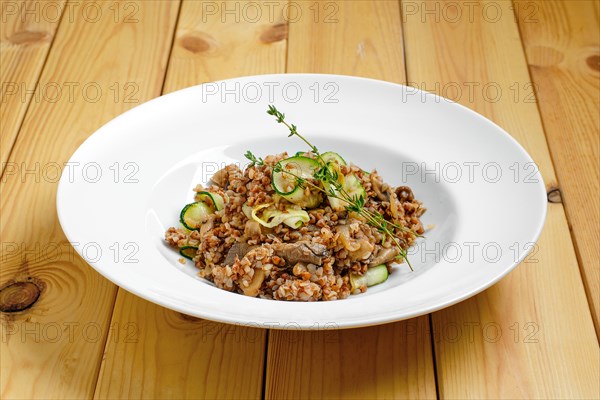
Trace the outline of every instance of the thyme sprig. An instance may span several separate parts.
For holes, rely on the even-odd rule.
[[[303,141],[310,147],[312,153],[323,163],[325,163],[318,150],[317,147],[312,144],[305,138],[300,134],[298,133],[297,128],[294,124],[288,124],[285,120],[285,114],[278,111],[274,105],[269,105],[268,107],[267,114],[275,116],[278,123],[282,123],[289,129],[290,133],[287,137],[297,136]]]
[[[252,167],[256,165],[264,165],[264,161],[263,159],[259,157],[257,158],[252,152],[248,150],[244,155],[247,159],[251,161],[250,165],[248,166]]]
[[[288,174],[295,178],[298,185],[304,188],[308,186],[325,194],[330,197],[338,199],[346,203],[346,210],[357,214],[362,217],[371,225],[384,235],[382,242],[386,236],[392,240],[398,249],[399,253],[398,257],[404,259],[412,271],[413,269],[407,256],[407,250],[403,248],[400,242],[393,232],[394,229],[405,231],[417,236],[413,231],[385,219],[383,215],[376,211],[371,211],[365,207],[365,198],[361,195],[350,195],[339,181],[339,174],[336,168],[333,168],[332,163],[325,161],[322,156],[317,147],[310,142],[299,133],[296,126],[285,121],[285,114],[276,109],[274,105],[269,105],[267,113],[275,117],[277,122],[285,125],[290,132],[288,137],[297,136],[309,146],[311,152],[320,162],[321,167],[315,171],[313,178],[317,181],[321,183],[322,187],[290,171],[286,170],[278,163],[273,167],[273,172],[280,172]],[[244,156],[251,161],[251,166],[258,165],[264,165],[263,159],[254,155],[251,151],[247,151]]]

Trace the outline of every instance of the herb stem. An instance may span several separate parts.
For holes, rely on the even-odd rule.
[[[405,259],[412,272],[413,268],[408,259],[406,249],[403,248],[397,238],[388,226],[415,235],[417,234],[413,231],[387,220],[378,212],[369,210],[364,207],[365,203],[363,196],[351,196],[338,181],[338,171],[331,168],[329,163],[324,160],[316,146],[314,145],[298,132],[296,126],[285,121],[285,114],[281,112],[273,105],[269,105],[267,113],[275,117],[278,123],[284,124],[290,132],[289,137],[293,136],[297,136],[309,147],[316,158],[320,161],[321,167],[314,175],[314,178],[321,183],[324,187],[315,184],[302,177],[284,169],[279,163],[275,165],[273,171],[287,173],[294,177],[300,186],[308,185],[315,189],[324,193],[328,196],[334,198],[341,200],[347,203],[346,210],[354,212],[363,217],[366,221],[392,240],[399,250],[399,256]],[[256,158],[249,150],[245,155],[253,164],[263,165],[264,161],[260,158]]]
[[[364,217],[368,223],[382,231],[386,235],[391,238],[400,251],[399,255],[405,259],[411,271],[414,271],[412,266],[409,261],[405,249],[400,244],[392,232],[387,228],[386,224],[388,223],[405,231],[406,229],[386,220],[379,214],[375,214],[362,206],[358,212],[358,214]],[[344,190],[343,192],[348,197],[342,197],[338,196],[333,193],[328,193],[326,190],[298,175],[279,167],[276,171],[288,174],[294,177],[301,185],[306,184],[322,192],[331,197],[344,201],[350,205],[354,204],[350,196]],[[380,222],[379,219],[382,219],[386,222]]]

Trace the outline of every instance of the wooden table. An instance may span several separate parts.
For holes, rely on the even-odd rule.
[[[1,1],[1,26],[1,237],[0,304],[23,311],[1,313],[0,391],[2,399],[59,398],[347,398],[600,398],[600,363],[598,337],[600,332],[599,213],[599,1],[298,1],[257,2],[176,0],[74,1]],[[338,331],[298,332],[254,329],[196,319],[154,305],[116,287],[93,270],[73,252],[58,223],[55,208],[57,180],[72,152],[98,127],[128,109],[160,95],[203,82],[247,75],[286,72],[312,72],[354,75],[404,83],[444,95],[483,114],[510,132],[536,160],[550,192],[546,225],[534,253],[497,285],[458,305],[411,320],[367,328]]]

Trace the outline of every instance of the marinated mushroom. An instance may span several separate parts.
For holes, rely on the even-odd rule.
[[[371,179],[372,188],[374,191],[377,197],[380,201],[388,201],[388,196],[383,187],[383,184],[381,180],[376,177],[372,176]]]
[[[251,281],[247,287],[241,286],[242,290],[245,295],[253,297],[257,296],[260,288],[265,278],[265,273],[263,269],[258,267],[254,269],[254,273],[253,277]]]
[[[411,188],[406,186],[400,186],[395,189],[395,192],[398,198],[401,202],[412,202],[414,199],[414,195]]]
[[[391,247],[389,248],[380,248],[379,250],[370,261],[368,266],[371,267],[381,264],[384,264],[388,262],[393,260],[399,253],[398,247]]]
[[[351,234],[351,225],[344,224],[337,226],[336,231],[339,235],[339,239],[345,249],[351,252],[357,251],[360,247],[359,243],[352,239]]]
[[[227,168],[223,168],[218,171],[212,176],[211,181],[220,187],[225,188],[227,183],[228,173]]]
[[[200,232],[199,230],[200,237],[204,236],[209,230],[213,229],[214,225],[214,215],[210,215],[200,228]]]
[[[222,263],[225,265],[231,265],[235,262],[236,256],[241,260],[249,251],[257,247],[258,246],[249,245],[244,242],[237,242],[232,245],[227,254],[224,262]]]
[[[363,239],[358,240],[359,245],[358,249],[354,251],[349,253],[350,258],[353,260],[364,260],[368,259],[371,255],[374,248],[374,245],[369,242],[366,238],[361,238]]]
[[[360,226],[356,223],[348,225],[339,225],[336,230],[339,234],[339,239],[346,250],[348,250],[350,258],[353,260],[364,260],[369,257],[374,249],[374,245],[370,243],[368,239],[360,231]],[[356,238],[352,238],[352,232],[361,236]]]
[[[322,258],[328,256],[329,254],[326,247],[321,244],[304,241],[300,241],[293,243],[277,243],[272,245],[274,252],[274,254],[284,259],[289,264],[295,265],[295,264],[300,262],[307,263],[311,263],[317,265],[322,265]]]
[[[251,220],[248,220],[245,225],[244,233],[247,238],[260,237],[261,233],[261,227],[259,223],[255,221]]]

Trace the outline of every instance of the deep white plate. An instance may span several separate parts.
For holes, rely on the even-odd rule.
[[[423,314],[454,304],[487,288],[511,271],[530,252],[542,229],[546,212],[546,196],[543,181],[532,159],[516,141],[497,125],[463,106],[416,89],[380,81],[344,76],[302,74],[247,77],[191,87],[150,101],[119,116],[95,132],[73,155],[58,185],[57,207],[62,229],[76,249],[92,267],[119,286],[150,301],[189,315],[230,323],[288,329],[322,329],[356,327],[395,321]],[[179,264],[179,254],[164,243],[164,230],[177,225],[180,208],[193,200],[192,188],[229,162],[245,163],[244,152],[249,149],[259,155],[306,149],[297,138],[288,138],[286,129],[265,112],[269,103],[275,104],[297,128],[323,151],[332,150],[365,169],[377,168],[385,181],[393,185],[408,185],[428,209],[422,219],[425,226],[433,226],[410,252],[414,273],[405,264],[397,265],[387,282],[344,300],[309,303],[276,301],[249,297],[224,291],[197,276],[193,263]]]

